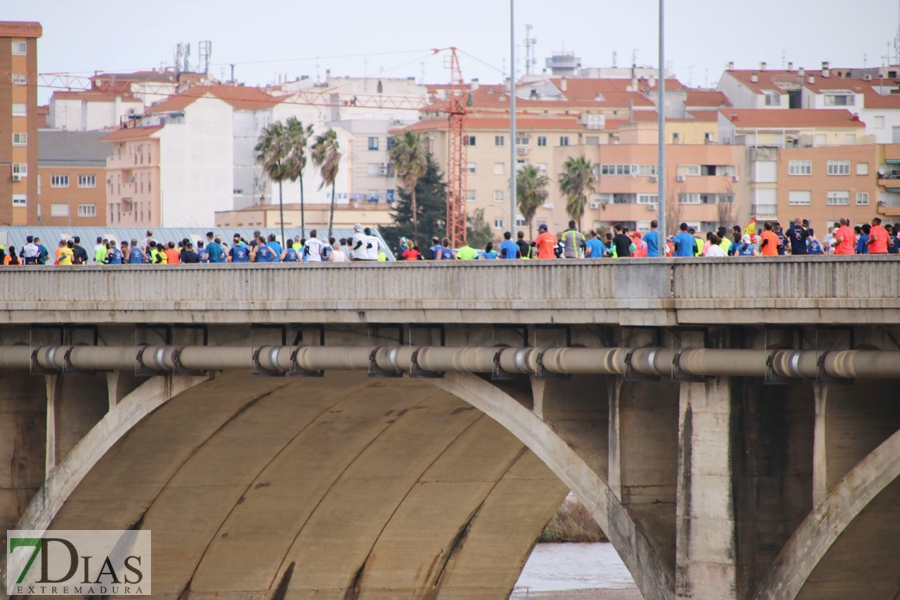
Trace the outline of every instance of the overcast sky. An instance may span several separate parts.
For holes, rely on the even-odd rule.
[[[317,64],[321,76],[330,68],[333,75],[377,75],[421,78],[424,66],[426,82],[444,82],[449,76],[441,57],[429,56],[428,49],[455,46],[462,50],[461,63],[465,78],[479,77],[482,82],[501,81],[500,69],[509,63],[509,3],[495,0],[418,1],[384,0],[275,1],[271,0],[157,0],[147,3],[125,3],[109,0],[32,0],[6,3],[0,19],[41,21],[44,33],[39,43],[39,71],[89,74],[96,70],[121,71],[155,68],[172,62],[176,42],[191,42],[193,62],[198,59],[197,41],[212,40],[211,75],[227,77],[229,63],[236,63],[236,77],[250,85],[274,82],[278,74],[316,76]],[[818,68],[824,59],[834,66],[859,67],[881,65],[897,29],[898,8],[896,0],[859,0],[849,3],[826,0],[758,0],[737,2],[726,0],[670,0],[667,4],[667,60],[684,83],[714,86],[728,60],[740,68],[756,68],[761,60],[773,68],[781,68],[783,56],[797,67]],[[657,1],[601,2],[594,0],[516,0],[516,42],[524,40],[526,23],[533,24],[538,73],[549,55],[560,49],[573,50],[585,66],[611,66],[615,50],[618,66],[629,66],[635,50],[638,64],[657,64]],[[524,61],[518,60],[518,74],[524,73]]]

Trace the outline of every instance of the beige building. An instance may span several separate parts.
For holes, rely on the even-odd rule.
[[[392,224],[390,205],[382,203],[371,203],[363,201],[351,201],[348,205],[335,205],[333,228],[352,228],[356,222],[366,227],[377,228]],[[246,227],[279,228],[282,224],[278,204],[249,207],[241,210],[223,211],[215,213],[215,227]],[[330,204],[306,204],[304,211],[306,229],[315,229],[327,232],[330,215]],[[299,204],[285,204],[283,208],[284,227],[301,227],[301,213]]]

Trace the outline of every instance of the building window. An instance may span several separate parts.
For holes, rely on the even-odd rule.
[[[780,96],[777,92],[767,91],[769,92],[764,92],[765,96],[765,106],[780,106]]]
[[[679,144],[680,142],[680,133],[676,132],[672,134],[672,143],[675,144]]]
[[[530,144],[530,141],[528,137],[521,137],[517,136],[516,141],[516,145],[519,146],[526,146]]]
[[[12,142],[14,146],[23,146],[27,145],[27,133],[13,133],[13,138]]]
[[[495,218],[494,221],[494,229],[498,229],[500,230],[504,229],[504,219],[502,218]]]
[[[23,41],[12,41],[12,55],[16,55],[23,56],[27,54],[27,43]]]
[[[567,136],[561,136],[560,139],[560,146],[569,146],[569,137]]]
[[[536,166],[539,172],[544,173],[544,175],[547,171],[547,164],[545,163],[537,163]]]
[[[62,187],[69,187],[69,175],[51,175],[51,187],[57,188]]]
[[[636,165],[637,171],[637,175],[642,176],[655,176],[657,172],[657,165],[654,164],[650,165],[642,164],[644,165]]]
[[[379,137],[368,137],[368,150],[373,151],[377,151],[379,148]]]
[[[518,215],[516,217],[516,227],[524,227],[528,226],[526,221],[522,216]]]
[[[50,217],[69,217],[69,203],[52,203],[50,209]]]
[[[467,201],[470,202],[475,202],[476,200],[476,190],[467,190]]]
[[[505,144],[505,136],[501,135],[495,135],[495,146],[504,146]]]
[[[96,204],[78,204],[78,217],[96,217]]]
[[[37,180],[37,191],[38,195],[40,195],[42,190],[42,177],[40,173],[38,173]]]
[[[621,175],[629,176],[636,172],[636,166],[628,164],[604,164],[599,166],[599,174],[601,175],[612,176]]]
[[[845,206],[849,205],[849,191],[829,191],[827,195],[827,204],[831,206]]]
[[[807,206],[811,204],[811,191],[789,191],[789,195],[788,202],[789,205],[796,205]]]
[[[23,103],[13,103],[12,106],[12,116],[27,116],[27,105]]]
[[[853,106],[855,102],[855,98],[853,94],[829,94],[824,96],[824,106]]]
[[[699,165],[688,165],[686,168],[686,174],[689,176],[700,176],[701,170]]]
[[[850,175],[850,161],[828,161],[827,166],[827,175]]]
[[[493,196],[494,203],[495,202],[503,202],[505,198],[505,194],[504,190],[495,190]]]
[[[27,163],[14,163],[12,166],[12,174],[17,175],[21,177],[27,177]]]
[[[469,174],[476,174],[476,163],[472,162],[468,163],[467,168]]]
[[[874,128],[877,129],[883,129],[885,125],[885,120],[884,116],[875,116],[874,119]]]
[[[680,193],[678,196],[678,200],[680,204],[700,204],[701,202],[700,193]]]
[[[12,205],[14,208],[19,207],[27,207],[27,195],[23,194],[13,194],[12,199]]]
[[[547,137],[545,136],[538,136],[537,139],[537,146],[542,147],[546,147],[547,145]]]
[[[147,191],[148,193],[152,192],[152,173],[148,173],[147,180]]]
[[[858,192],[856,195],[856,204],[860,206],[867,206],[869,203],[869,194],[866,192]]]
[[[653,204],[657,203],[658,198],[658,194],[639,194],[637,200],[638,204]]]
[[[468,146],[476,146],[476,136],[468,136]]]
[[[586,145],[599,145],[600,143],[600,137],[598,136],[587,136],[586,135],[585,140]]]
[[[497,175],[503,175],[505,171],[505,163],[504,163],[499,162],[494,164],[494,174]]]
[[[789,160],[789,175],[811,175],[811,160]]]
[[[78,175],[78,188],[96,188],[96,175]]]
[[[858,175],[867,176],[869,173],[869,163],[856,163],[856,174]]]
[[[27,85],[27,78],[26,74],[22,73],[12,73],[12,85]]]

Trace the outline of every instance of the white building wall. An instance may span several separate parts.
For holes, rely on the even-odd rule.
[[[718,83],[717,90],[723,92],[732,104],[734,108],[744,108],[748,109],[765,108],[764,103],[764,97],[762,97],[762,106],[760,106],[760,96],[748,88],[738,80],[726,71],[723,74]]]
[[[232,209],[233,169],[234,161],[233,108],[226,103],[214,98],[200,98],[184,109],[183,123],[170,123],[157,134],[161,140],[160,172],[161,222],[161,227],[211,227],[214,223],[214,212]]]
[[[892,132],[894,127],[900,127],[900,109],[863,109],[858,111],[860,118],[866,125],[866,135],[875,135],[875,142],[879,144],[889,144],[896,143],[893,138]]]
[[[126,118],[131,109],[136,114],[142,114],[143,104],[138,100],[122,100],[119,96],[113,101],[93,101],[81,99],[60,99],[51,97],[48,125],[51,129],[59,129],[71,131],[93,131],[117,127],[123,118]]]

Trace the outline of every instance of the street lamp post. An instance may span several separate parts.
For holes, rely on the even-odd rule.
[[[659,38],[658,42],[659,50],[658,97],[658,163],[657,170],[658,192],[658,256],[665,256],[666,240],[666,181],[665,158],[665,68],[664,37],[664,0],[659,0]]]
[[[516,164],[516,103],[515,56],[514,11],[514,0],[510,0],[510,123],[510,220],[509,229],[514,240],[516,233],[515,213],[517,196],[516,177],[517,173]]]

